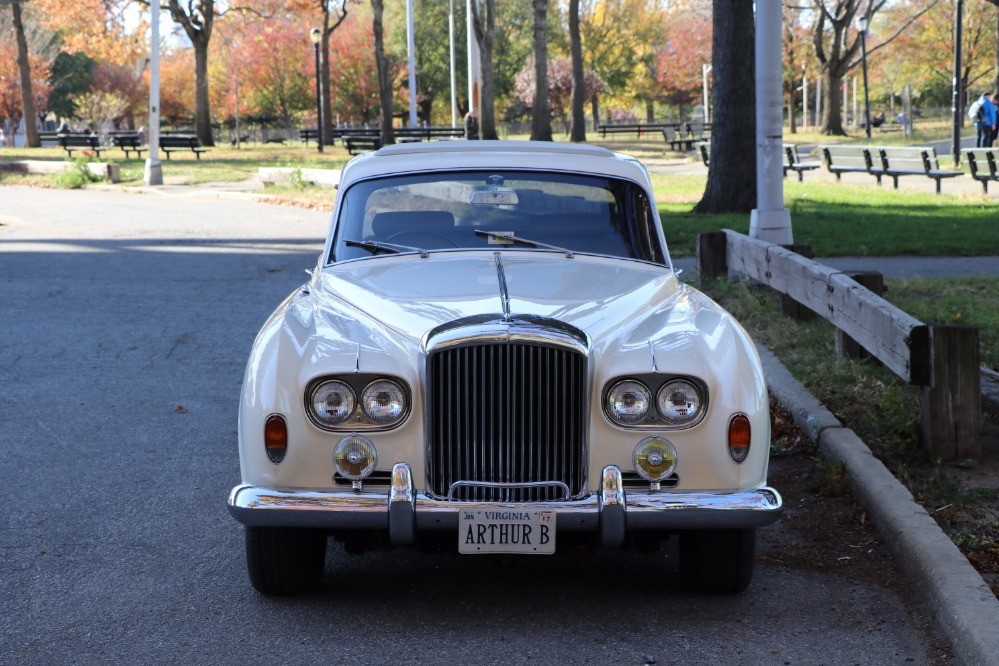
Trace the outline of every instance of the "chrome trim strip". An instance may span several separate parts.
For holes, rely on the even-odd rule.
[[[406,545],[415,542],[415,497],[410,466],[406,463],[397,463],[393,466],[388,503],[388,518],[389,540],[394,545]]]
[[[493,318],[487,321],[477,321],[454,327],[440,327],[429,333],[424,342],[424,349],[428,353],[454,347],[489,344],[501,344],[516,342],[546,346],[559,346],[572,349],[588,357],[589,353],[589,341],[582,335],[577,335],[569,330],[518,317],[507,320]]]
[[[502,261],[501,252],[494,252],[494,257],[497,270],[498,279],[503,316],[504,321],[509,321],[511,317],[510,302],[510,297],[505,276],[505,273]]]
[[[508,489],[546,487],[559,486],[563,493],[563,497],[561,501],[568,501],[570,498],[570,489],[568,485],[559,481],[521,482],[510,483],[502,482],[493,482],[465,481],[459,480],[450,485],[446,499],[450,502],[455,500],[453,498],[456,488],[463,487],[475,487]],[[522,506],[526,506],[532,503],[518,503]],[[462,504],[467,503],[462,500]]]
[[[605,547],[620,547],[624,541],[627,517],[626,512],[627,506],[621,471],[617,466],[608,466],[603,469],[599,494],[598,503],[600,542]]]
[[[280,490],[241,484],[232,489],[228,501],[228,510],[235,519],[243,525],[305,527],[329,529],[387,529],[388,502],[385,494],[373,492]],[[765,487],[737,492],[645,493],[633,491],[626,496],[627,530],[727,529],[764,527],[778,520],[783,508],[782,498],[775,489]],[[580,500],[529,503],[451,502],[433,499],[422,493],[416,493],[414,498],[416,530],[457,530],[460,511],[482,509],[550,510],[558,514],[556,527],[560,531],[593,531],[599,528],[600,519],[599,498],[593,493]]]

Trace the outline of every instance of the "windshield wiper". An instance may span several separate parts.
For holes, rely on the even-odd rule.
[[[430,255],[426,251],[420,248],[410,246],[374,241],[360,241],[347,239],[345,242],[346,246],[359,247],[368,250],[374,254],[381,252],[393,254],[409,251],[418,252],[422,258],[426,258]]]
[[[574,254],[571,250],[529,239],[507,234],[503,232],[498,232],[476,229],[475,234],[493,239],[505,241],[537,248],[545,248],[561,252],[565,254],[567,258],[573,258]]]

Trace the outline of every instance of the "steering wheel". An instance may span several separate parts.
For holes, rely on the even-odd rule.
[[[417,237],[423,236],[425,239],[431,237],[445,243],[445,247],[458,248],[457,243],[440,233],[432,231],[415,229],[416,230],[403,230],[390,235],[385,240],[386,243],[398,242],[398,244],[427,249],[423,247],[427,243],[418,243],[397,241],[396,239],[404,238],[408,236]],[[440,246],[439,242],[437,245],[433,246],[428,249],[434,249]]]

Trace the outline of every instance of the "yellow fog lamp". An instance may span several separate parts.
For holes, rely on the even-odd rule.
[[[373,443],[365,437],[354,434],[341,439],[334,450],[333,459],[335,469],[342,476],[351,480],[353,490],[362,490],[362,480],[368,476],[374,471],[377,460],[377,454]]]
[[[667,439],[656,436],[644,438],[636,447],[633,456],[635,470],[643,478],[650,482],[650,490],[659,491],[660,482],[670,476],[676,468],[677,460],[677,452],[673,444]]]

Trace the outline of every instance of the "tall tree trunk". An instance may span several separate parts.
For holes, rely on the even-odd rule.
[[[699,213],[750,212],[756,204],[755,108],[755,27],[752,3],[741,0],[713,0],[712,89],[713,115],[709,174],[704,195],[694,210]]]
[[[183,28],[193,46],[195,52],[196,82],[195,130],[200,142],[206,146],[215,146],[211,129],[211,117],[208,72],[208,51],[215,18],[214,0],[200,0],[196,2],[186,2],[185,6],[191,11],[190,15],[181,7],[180,0],[168,0],[168,6],[172,20]]]
[[[22,117],[25,129],[25,147],[40,147],[40,140],[36,124],[36,117],[31,82],[31,75],[29,55],[22,18],[20,2],[16,1],[12,3],[13,21],[17,45],[17,60],[20,76],[20,91],[22,107]]]
[[[214,146],[214,140],[212,135],[208,71],[208,40],[199,40],[194,43],[196,74],[196,93],[195,130],[201,144],[205,146]]]
[[[495,92],[495,78],[494,73],[493,50],[495,39],[495,0],[484,0],[485,16],[483,17],[479,5],[482,0],[472,0],[471,5],[473,13],[473,26],[480,53],[480,64],[482,79],[482,89],[480,95],[479,121],[480,127],[480,138],[484,140],[495,140],[499,137],[496,130],[494,104]]]
[[[822,134],[845,136],[846,133],[842,125],[842,75],[836,70],[826,68],[823,84],[823,98]]]
[[[591,106],[593,129],[594,133],[599,131],[599,94],[594,94],[591,99]]]
[[[646,113],[646,123],[653,123],[655,120],[655,111],[654,100],[650,99],[645,99]],[[682,112],[682,106],[677,106],[680,111],[680,117],[681,123],[683,119]]]
[[[535,91],[533,101],[531,132],[530,139],[536,141],[552,141],[551,117],[549,101],[549,89],[547,73],[547,66],[548,62],[546,37],[548,0],[533,0],[533,48],[535,64]]]
[[[575,142],[585,142],[586,138],[584,105],[586,96],[579,19],[579,0],[570,0],[569,7],[569,21],[570,45],[572,68],[571,110],[571,118],[570,141]]]
[[[323,13],[323,25],[321,39],[321,63],[320,67],[321,87],[321,99],[320,103],[323,122],[322,120],[323,145],[332,145],[333,141],[332,132],[333,123],[332,114],[329,51],[329,43],[331,35],[343,22],[347,16],[348,6],[347,1],[338,9],[334,9],[335,22],[330,26],[331,14],[331,5],[323,0],[321,4]]]
[[[321,39],[320,50],[320,75],[321,90],[320,103],[322,118],[322,134],[324,146],[332,145],[331,92],[330,87],[329,44],[330,34],[327,27],[329,14],[324,12],[324,26]]]
[[[384,50],[383,29],[383,0],[372,0],[373,16],[373,29],[380,104],[380,134],[383,145],[388,145],[394,143],[393,128],[393,102],[391,82],[387,57]]]
[[[999,91],[999,4],[997,4],[996,25],[996,47],[994,65],[995,76],[993,86],[993,92]]]

